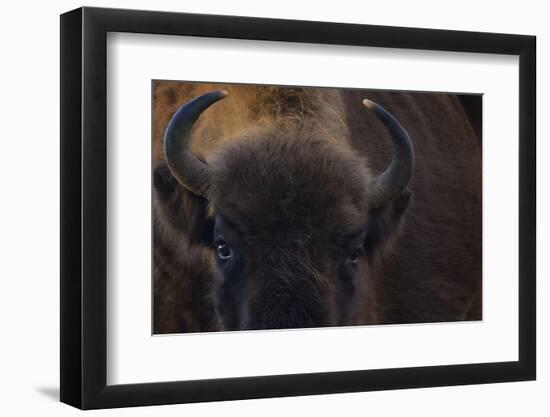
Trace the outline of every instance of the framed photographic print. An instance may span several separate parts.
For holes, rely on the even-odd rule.
[[[61,401],[85,409],[531,380],[536,376],[535,257],[535,38],[530,36],[127,10],[82,8],[61,15]]]

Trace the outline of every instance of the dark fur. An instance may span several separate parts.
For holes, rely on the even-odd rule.
[[[481,318],[481,177],[480,152],[472,126],[457,97],[451,95],[388,93],[315,89],[231,86],[229,97],[204,113],[194,131],[196,151],[204,157],[211,168],[212,183],[207,200],[186,192],[170,175],[158,150],[162,131],[176,107],[194,96],[219,86],[159,82],[155,87],[155,142],[156,168],[154,174],[155,262],[155,333],[248,328],[280,328],[356,324],[446,321]],[[408,130],[417,154],[417,170],[408,190],[379,210],[369,210],[369,193],[373,176],[385,169],[391,157],[391,145],[384,127],[359,104],[365,96],[389,109]],[[222,234],[236,253],[230,262],[215,261],[215,241]],[[359,263],[345,261],[359,244],[363,250]]]

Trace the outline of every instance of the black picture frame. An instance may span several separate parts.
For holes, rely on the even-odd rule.
[[[61,377],[61,401],[79,408],[88,409],[304,395],[533,380],[536,376],[536,299],[535,295],[536,177],[535,111],[536,105],[536,38],[532,36],[302,21],[97,8],[84,7],[61,15]],[[120,385],[107,386],[106,299],[107,187],[106,38],[108,32],[121,32],[312,43],[515,55],[519,56],[519,317],[519,361],[506,362],[267,376]]]

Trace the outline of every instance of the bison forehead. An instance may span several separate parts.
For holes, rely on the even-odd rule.
[[[360,157],[347,147],[330,141],[309,136],[292,139],[272,133],[260,137],[246,138],[233,142],[209,159],[211,187],[209,193],[209,200],[215,212],[221,214],[244,229],[248,228],[255,233],[311,233],[349,228],[364,223],[367,215],[367,197],[370,179],[365,159]]]

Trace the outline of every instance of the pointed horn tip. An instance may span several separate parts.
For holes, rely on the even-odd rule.
[[[227,90],[219,90],[219,93],[221,97],[225,97],[229,94]]]
[[[372,101],[366,98],[362,100],[362,104],[368,109],[370,110],[374,110],[375,109],[377,105]]]

